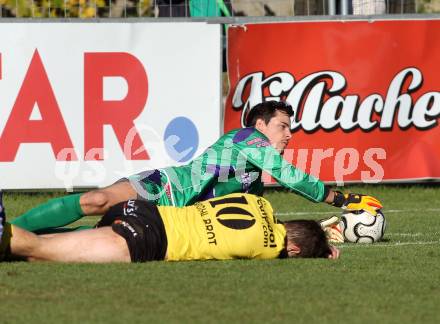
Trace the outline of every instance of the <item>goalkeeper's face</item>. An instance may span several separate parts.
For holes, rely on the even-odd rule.
[[[269,140],[271,144],[278,152],[283,153],[284,150],[292,136],[290,128],[291,124],[290,117],[286,114],[282,112],[277,111],[267,124],[261,119],[257,120],[256,124],[256,128],[266,136]]]

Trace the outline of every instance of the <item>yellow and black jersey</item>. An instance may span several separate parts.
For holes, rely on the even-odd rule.
[[[185,260],[224,259],[246,258],[267,259],[277,258],[284,248],[286,232],[284,225],[278,223],[273,214],[273,210],[269,202],[263,198],[248,194],[233,194],[196,203],[195,205],[182,208],[157,206],[164,224],[168,243],[166,259],[170,261]]]

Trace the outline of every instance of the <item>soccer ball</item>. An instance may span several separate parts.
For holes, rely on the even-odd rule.
[[[346,241],[356,243],[373,243],[379,241],[383,237],[386,227],[386,221],[383,213],[378,209],[376,217],[365,211],[361,210],[359,211],[344,211],[341,218],[340,227]]]

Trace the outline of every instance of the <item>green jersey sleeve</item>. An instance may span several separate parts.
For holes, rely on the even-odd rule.
[[[239,152],[236,163],[237,168],[236,172],[243,168],[249,169],[249,164],[253,165],[257,170],[261,170],[266,172],[270,175],[282,186],[314,202],[321,202],[325,200],[326,191],[324,183],[318,179],[298,169],[284,159],[278,151],[271,146],[266,136],[253,128],[244,128],[236,132],[232,140],[232,144],[235,150]]]

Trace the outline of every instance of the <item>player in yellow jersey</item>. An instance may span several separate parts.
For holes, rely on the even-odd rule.
[[[139,200],[130,200],[116,205],[109,210],[97,225],[97,228],[83,231],[39,236],[5,222],[5,215],[1,207],[0,216],[3,225],[0,229],[1,242],[0,251],[8,258],[20,257],[30,261],[39,260],[70,262],[144,262],[154,260],[179,261],[185,260],[269,259],[291,257],[315,257],[338,258],[339,251],[328,244],[326,236],[320,225],[312,220],[298,220],[279,222],[275,217],[270,203],[262,197],[239,193],[199,202],[192,206],[182,207],[156,206],[148,202]]]

